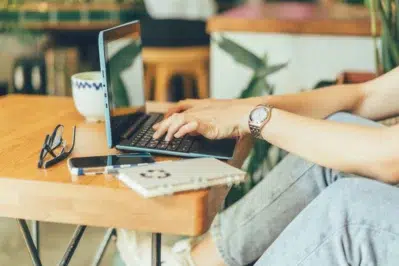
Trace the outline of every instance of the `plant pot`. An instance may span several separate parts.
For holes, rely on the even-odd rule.
[[[348,71],[341,73],[337,78],[337,84],[352,84],[365,82],[373,79],[377,77],[378,76],[374,73],[370,72],[363,72]]]

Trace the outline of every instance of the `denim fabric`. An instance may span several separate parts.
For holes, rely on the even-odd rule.
[[[336,182],[324,191],[297,216],[280,235],[255,265],[260,266],[283,265],[322,266],[354,265],[399,266],[399,188],[364,178],[346,178]]]
[[[239,201],[216,217],[211,232],[217,247],[226,264],[232,266],[249,264],[255,261],[265,253],[265,257],[257,265],[296,265],[301,261],[286,263],[273,260],[273,254],[265,252],[280,235],[283,231],[298,215],[307,206],[323,191],[340,179],[356,177],[354,175],[350,175],[316,165],[301,158],[290,154],[283,159],[258,185]],[[369,126],[381,126],[378,123],[346,113],[337,113],[327,119],[345,123],[354,123]],[[303,238],[304,243],[299,242],[295,245],[290,245],[289,240],[283,241],[290,237],[295,238],[296,233],[291,231],[291,235],[280,241],[285,248],[278,254],[282,254],[290,249],[295,250],[307,246],[306,237]],[[306,233],[316,233],[321,229],[316,227]],[[314,264],[315,265],[331,265],[327,263]],[[294,227],[300,231],[300,226]],[[320,210],[312,210],[316,213]]]

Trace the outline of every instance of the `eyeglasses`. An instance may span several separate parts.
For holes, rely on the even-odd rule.
[[[38,168],[46,168],[50,167],[67,158],[71,154],[73,149],[75,145],[75,140],[76,126],[73,127],[73,137],[72,144],[71,148],[67,151],[67,143],[62,137],[64,130],[64,126],[59,124],[56,127],[51,135],[46,135],[44,143],[40,153],[38,164]],[[53,157],[45,161],[45,157],[49,154]]]

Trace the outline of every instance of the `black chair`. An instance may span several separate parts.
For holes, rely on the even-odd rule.
[[[149,17],[140,18],[141,26],[141,30],[142,42],[144,47],[177,47],[200,46],[208,46],[210,42],[210,38],[206,31],[206,22],[197,20],[169,19],[153,19]]]

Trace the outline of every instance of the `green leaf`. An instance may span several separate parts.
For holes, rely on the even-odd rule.
[[[394,26],[395,28],[396,33],[395,36],[395,38],[398,42],[399,32],[399,8],[397,4],[395,6],[395,19],[396,25]]]
[[[390,52],[396,66],[399,62],[399,47],[398,47],[396,42],[393,38],[391,34],[390,27],[391,23],[390,23],[382,5],[382,2],[379,0],[377,0],[377,5],[380,15],[383,28],[383,32],[387,33],[385,34],[386,38],[385,42],[387,43],[387,47]]]
[[[258,73],[256,73],[258,77],[265,77],[279,71],[284,68],[287,67],[288,63],[287,61],[286,63],[274,65],[269,67],[261,68],[261,69],[256,72]]]
[[[388,44],[388,39],[387,35],[388,33],[384,31],[381,36],[382,43],[381,44],[382,51],[381,52],[382,56],[382,60],[384,72],[388,72],[390,70],[394,68],[394,64],[392,61],[391,55],[390,54],[390,50]]]
[[[250,80],[249,84],[248,84],[246,89],[242,91],[239,97],[240,98],[248,98],[254,96],[256,87],[259,79],[255,76],[257,75],[253,75],[251,79]]]
[[[256,55],[245,48],[241,46],[237,43],[233,41],[226,38],[222,35],[219,40],[212,39],[216,43],[217,43],[220,48],[228,54],[237,62],[255,71],[257,71],[260,67],[264,66],[264,64],[263,60],[256,56]]]

